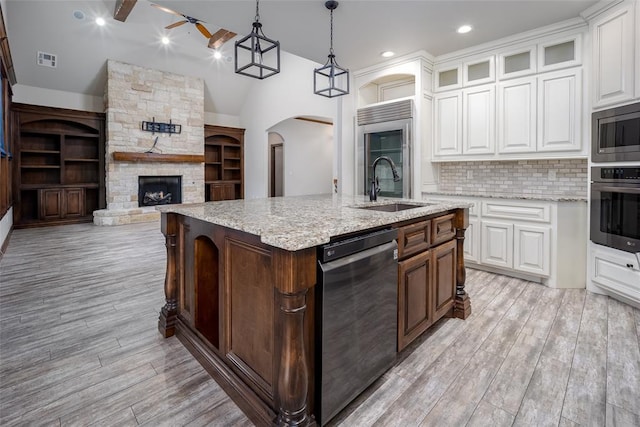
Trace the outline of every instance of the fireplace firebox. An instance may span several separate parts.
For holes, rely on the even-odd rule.
[[[168,204],[178,204],[182,203],[182,196],[181,192],[182,186],[182,176],[138,176],[138,204],[140,207],[147,206],[152,206]]]

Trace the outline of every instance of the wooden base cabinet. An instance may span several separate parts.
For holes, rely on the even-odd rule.
[[[399,231],[399,251],[401,259],[398,264],[398,351],[402,350],[439,319],[446,315],[451,315],[456,294],[456,277],[457,243],[452,234],[452,214],[430,220],[404,226]],[[448,241],[437,246],[426,246],[426,250],[411,256],[402,255],[416,253],[410,249],[417,246],[424,247],[426,242],[437,242],[448,234]],[[428,236],[418,236],[417,230],[432,233]],[[444,224],[449,224],[449,228],[443,228]]]
[[[83,188],[69,188],[61,189],[50,188],[40,190],[40,220],[50,220],[70,218],[77,218],[85,216],[85,194]]]

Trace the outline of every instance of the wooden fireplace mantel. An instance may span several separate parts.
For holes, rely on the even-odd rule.
[[[117,161],[134,162],[159,162],[182,163],[203,163],[205,159],[204,155],[176,154],[147,153],[133,152],[113,152],[113,160]]]

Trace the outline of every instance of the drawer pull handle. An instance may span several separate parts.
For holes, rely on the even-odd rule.
[[[628,263],[625,265],[629,268],[634,268],[634,265],[629,263]]]

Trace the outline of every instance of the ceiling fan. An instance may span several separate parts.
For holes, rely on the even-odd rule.
[[[165,27],[165,29],[170,29],[175,28],[187,23],[193,24],[203,36],[209,40],[208,47],[213,49],[217,49],[227,41],[236,36],[238,34],[222,28],[212,35],[203,24],[204,21],[175,11],[164,6],[152,3],[149,4],[163,11],[183,18],[183,20],[176,22]]]

